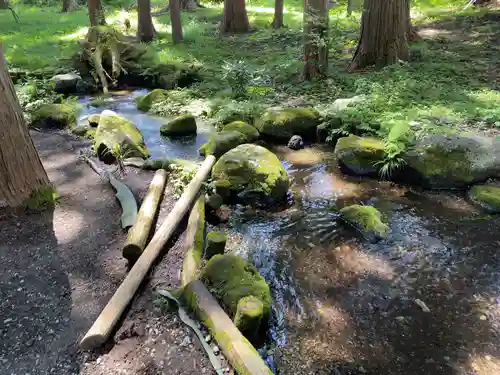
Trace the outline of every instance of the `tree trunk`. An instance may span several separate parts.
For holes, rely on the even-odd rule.
[[[394,64],[401,60],[407,61],[409,57],[408,40],[408,28],[410,15],[409,0],[365,0],[361,23],[360,40],[351,62],[348,68],[350,72],[374,65],[378,68]]]
[[[183,39],[183,33],[181,20],[180,7],[179,0],[170,0],[169,3],[170,13],[172,32],[172,39],[174,44],[182,43]]]
[[[351,16],[352,15],[353,7],[353,0],[347,0],[347,16]]]
[[[272,24],[272,27],[278,29],[278,28],[282,28],[284,26],[283,15],[284,0],[275,0],[275,4],[274,17]]]
[[[154,26],[152,21],[151,10],[151,0],[137,0],[138,21],[138,25],[137,36],[140,41],[148,43],[154,39],[156,34]]]
[[[88,0],[88,10],[90,22],[90,25],[93,26],[105,25],[106,23],[104,13],[101,2],[100,0]]]
[[[224,33],[244,33],[249,31],[250,27],[247,13],[245,4],[245,0],[224,0],[224,14],[223,19],[221,25],[221,31]]]
[[[304,9],[304,76],[305,79],[311,79],[314,77],[327,74],[328,64],[328,47],[327,43],[328,27],[328,13],[326,0],[305,0]]]
[[[1,141],[0,148],[0,206],[14,207],[21,204],[38,190],[52,187],[28,131],[16,93],[10,77],[4,57],[1,42],[0,43],[0,137]]]
[[[78,7],[76,0],[63,0],[62,11],[64,13],[71,12],[75,11]]]
[[[180,8],[183,10],[189,11],[193,11],[195,10],[199,7],[198,2],[197,0],[180,0]]]

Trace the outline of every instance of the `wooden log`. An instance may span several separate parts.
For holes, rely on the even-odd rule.
[[[145,247],[150,234],[151,228],[159,206],[159,203],[163,194],[167,178],[167,172],[163,169],[158,169],[155,173],[145,197],[139,210],[136,221],[134,225],[129,232],[127,239],[122,251],[123,257],[127,259],[130,263],[135,263],[142,253]]]
[[[156,233],[140,257],[127,275],[124,280],[89,330],[80,342],[80,347],[85,350],[95,348],[103,344],[108,338],[123,312],[132,299],[143,279],[148,272],[152,264],[174,232],[183,217],[191,206],[201,187],[210,172],[215,160],[214,156],[208,156],[203,163],[194,177],[185,189],[181,197],[176,203],[173,209]]]
[[[272,375],[272,373],[251,343],[244,337],[205,286],[200,280],[195,280],[187,284],[184,290],[183,295],[187,302],[189,307],[195,312],[197,316],[210,330],[224,354],[239,375]]]
[[[208,261],[214,256],[218,254],[224,254],[224,252],[227,240],[227,235],[222,232],[209,232],[207,235],[206,245],[205,252],[205,257]]]
[[[264,313],[263,303],[256,296],[248,296],[240,299],[237,306],[237,310],[234,319],[235,326],[248,338],[253,339],[259,330]]]
[[[188,221],[184,245],[184,257],[181,278],[181,284],[184,286],[196,278],[198,270],[200,266],[205,243],[205,196],[202,194],[197,200],[192,209]]]

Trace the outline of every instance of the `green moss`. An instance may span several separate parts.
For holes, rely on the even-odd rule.
[[[32,124],[41,128],[63,128],[70,127],[75,125],[78,112],[78,107],[67,104],[44,104],[32,113]]]
[[[200,196],[197,200],[189,217],[186,238],[187,248],[184,257],[182,269],[182,285],[185,286],[191,281],[195,279],[200,266],[204,248],[205,246],[205,201],[204,196]]]
[[[42,188],[33,192],[27,200],[25,201],[24,206],[30,210],[37,211],[42,211],[55,206],[59,199],[59,196],[56,190],[51,186],[49,187]]]
[[[99,108],[100,107],[106,106],[108,103],[107,99],[104,97],[99,97],[91,100],[89,104],[90,104],[90,106]]]
[[[197,130],[196,120],[195,120],[194,116],[190,115],[182,115],[169,122],[161,127],[160,131],[161,135],[166,136],[183,136],[187,135],[196,134]]]
[[[500,186],[477,185],[472,187],[469,192],[469,198],[475,203],[486,209],[488,211],[492,213],[500,213]]]
[[[217,159],[233,148],[246,142],[246,136],[240,132],[234,131],[223,131],[211,135],[209,141],[201,146],[199,150],[201,155],[214,155]]]
[[[86,135],[87,131],[91,129],[90,126],[86,125],[82,125],[74,127],[71,130],[72,133],[79,136],[83,136],[82,137]]]
[[[347,222],[355,227],[362,232],[365,236],[370,237],[375,236],[375,238],[385,238],[389,228],[382,220],[382,214],[374,207],[354,204],[350,206],[345,207],[340,210],[343,219]]]
[[[105,158],[109,152],[119,148],[124,158],[139,157],[146,158],[150,155],[141,133],[132,122],[118,115],[112,111],[104,110],[101,115],[99,125],[94,137],[94,149],[101,158]]]
[[[207,237],[207,241],[205,251],[205,258],[209,260],[214,256],[218,254],[223,254],[225,247],[227,239],[227,235],[222,232],[208,232]]]
[[[337,142],[334,153],[341,166],[349,172],[359,175],[377,175],[380,167],[377,163],[384,160],[386,155],[383,141],[379,139],[370,137],[360,137],[352,135],[351,136],[340,138]]]
[[[270,313],[271,297],[269,286],[255,267],[240,257],[226,254],[227,255],[216,255],[210,259],[201,272],[200,279],[220,302],[231,317],[235,316],[239,302],[243,297],[253,296],[262,302],[263,317],[267,319]]]
[[[309,139],[314,139],[316,135],[316,128],[320,122],[320,116],[318,112],[311,108],[289,108],[287,109],[273,109],[269,110],[258,120],[256,122],[255,126],[260,133],[280,139],[287,140],[294,135],[300,135]]]
[[[256,199],[262,203],[275,203],[284,200],[288,191],[289,185],[289,179],[286,172],[277,156],[263,147],[250,144],[243,144],[229,151],[220,158],[215,165],[212,171],[212,178],[215,182],[217,191],[221,196],[227,197],[227,187],[230,193],[237,194],[240,199],[244,200],[247,196],[251,198],[249,203],[256,203]]]
[[[146,112],[150,110],[152,105],[165,100],[168,99],[168,94],[165,90],[161,89],[155,89],[149,93],[145,95],[137,96],[134,100],[138,108],[142,111]]]
[[[234,322],[236,326],[247,338],[254,336],[259,330],[264,314],[263,304],[261,300],[254,296],[250,295],[239,300],[237,307],[237,311],[234,318]]]
[[[246,137],[246,142],[250,143],[256,141],[259,137],[260,135],[257,129],[254,127],[245,122],[241,121],[234,121],[224,126],[222,130],[225,131],[236,131],[241,133],[245,135]]]

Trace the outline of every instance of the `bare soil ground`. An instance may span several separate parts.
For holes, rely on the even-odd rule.
[[[157,286],[170,287],[177,285],[182,253],[177,240],[151,272],[126,315],[122,324],[107,347],[93,352],[81,352],[77,345],[127,273],[127,263],[121,256],[121,247],[126,235],[120,227],[121,210],[111,187],[100,179],[89,167],[78,159],[78,149],[81,145],[62,135],[33,132],[32,135],[45,167],[60,196],[60,200],[54,209],[40,213],[0,212],[0,375],[80,374],[84,375],[111,374],[175,374],[194,375],[214,373],[206,356],[195,336],[178,318],[176,313],[158,305],[153,292]],[[152,177],[152,173],[129,170],[125,179],[137,197],[142,198]],[[168,196],[167,188],[158,222],[170,211],[175,201]]]

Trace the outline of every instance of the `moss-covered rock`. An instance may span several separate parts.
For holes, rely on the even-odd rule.
[[[168,170],[172,166],[179,166],[188,171],[193,171],[199,166],[194,161],[177,158],[150,159],[146,160],[140,157],[132,157],[124,159],[124,165],[131,166],[144,169],[145,170],[154,170],[163,169]]]
[[[344,172],[361,176],[374,176],[378,174],[381,166],[377,163],[384,160],[386,154],[384,148],[384,141],[370,137],[360,137],[352,135],[352,136],[340,138],[335,147],[334,153],[339,165]]]
[[[136,126],[130,121],[118,115],[114,111],[106,110],[101,113],[99,124],[94,137],[94,150],[101,159],[107,162],[112,162],[115,158],[113,154],[118,149],[123,158],[137,157],[146,159],[150,156],[149,151],[146,146],[142,135]]]
[[[237,306],[237,310],[234,319],[234,323],[243,335],[249,339],[254,338],[259,331],[264,314],[263,304],[261,300],[254,296],[246,296],[248,297],[241,298]]]
[[[165,90],[161,89],[155,89],[145,95],[137,96],[134,100],[138,108],[142,111],[146,112],[150,110],[153,104],[166,100],[168,98],[168,94]]]
[[[218,194],[225,198],[229,197],[250,204],[273,204],[285,200],[289,186],[289,179],[285,170],[277,156],[263,147],[251,144],[243,144],[225,153],[217,162],[213,168],[212,173],[212,178],[215,182],[216,189]],[[222,185],[226,191],[222,191]]]
[[[500,213],[500,186],[488,185],[476,185],[471,188],[468,193],[469,199],[474,203],[491,213]]]
[[[197,133],[197,127],[195,118],[191,115],[183,115],[178,117],[164,125],[162,125],[160,131],[161,135],[166,136],[174,137],[175,136],[183,136],[195,134]]]
[[[246,138],[246,142],[250,143],[256,141],[259,137],[260,135],[257,129],[254,127],[245,122],[241,121],[234,121],[224,126],[222,130],[225,131],[236,131],[241,133],[245,135],[247,139]]]
[[[262,115],[262,117],[256,121],[255,126],[260,133],[286,142],[294,135],[300,135],[307,139],[314,140],[316,136],[316,129],[320,122],[320,114],[315,110],[311,108],[287,108],[283,109],[270,109]]]
[[[32,124],[37,127],[45,129],[54,128],[60,129],[76,125],[76,121],[79,110],[77,106],[66,104],[44,104],[32,113]]]
[[[217,158],[221,157],[225,153],[239,145],[245,143],[247,137],[242,133],[235,131],[222,131],[211,135],[209,141],[201,146],[199,150],[201,155],[213,155]]]
[[[207,238],[205,252],[205,258],[210,259],[214,256],[218,254],[224,254],[224,250],[226,245],[227,237],[226,233],[220,232],[207,232]]]
[[[83,137],[85,136],[90,129],[93,129],[88,125],[80,125],[72,128],[71,127],[71,132],[76,135]]]
[[[103,107],[111,103],[107,98],[108,97],[98,97],[93,99],[89,102],[90,107],[91,106],[97,108]]]
[[[403,158],[407,161],[409,172],[406,176],[410,182],[416,182],[428,188],[445,189],[465,189],[473,183],[485,181],[489,178],[500,177],[500,138],[496,138],[473,135],[445,134],[438,134],[429,136],[420,141],[405,154]]]
[[[228,313],[232,318],[236,315],[238,304],[243,297],[253,296],[262,302],[263,316],[265,320],[269,317],[271,302],[271,296],[269,287],[265,280],[254,266],[238,256],[225,254],[227,255],[216,255],[209,260],[201,272],[200,279]]]
[[[345,207],[340,210],[341,218],[349,224],[356,228],[359,231],[368,239],[373,242],[375,242],[386,237],[389,229],[387,225],[382,220],[382,214],[374,207],[354,204],[350,206]]]

